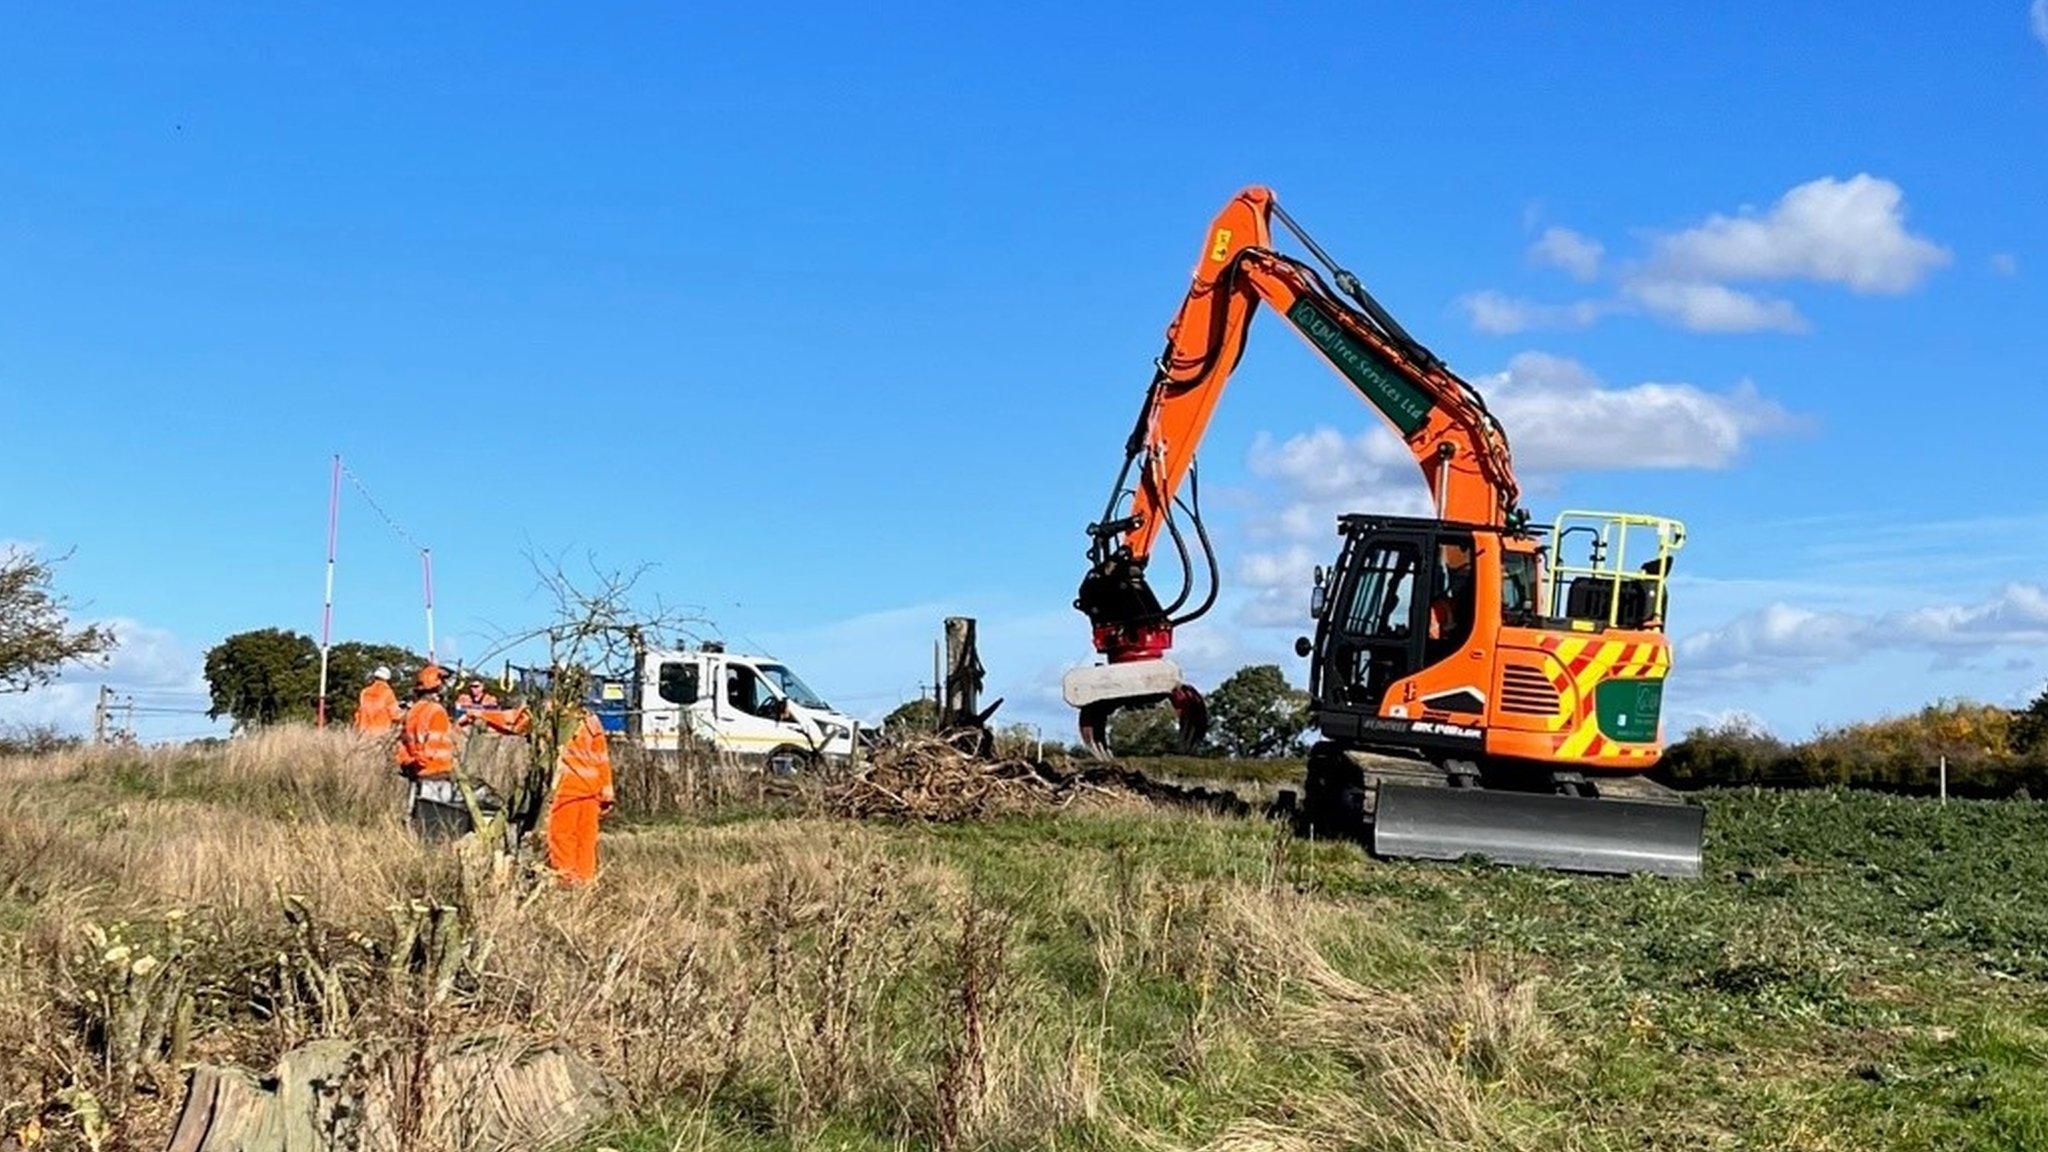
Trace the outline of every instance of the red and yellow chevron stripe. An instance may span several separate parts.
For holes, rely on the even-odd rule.
[[[1609,739],[1600,732],[1595,704],[1595,688],[1605,680],[1663,680],[1669,669],[1669,648],[1663,643],[1547,635],[1539,642],[1541,648],[1553,656],[1563,671],[1551,677],[1560,697],[1559,713],[1549,724],[1554,752],[1560,760],[1623,762],[1655,758],[1660,750],[1653,744],[1626,743]]]

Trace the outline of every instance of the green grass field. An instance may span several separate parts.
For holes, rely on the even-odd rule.
[[[938,1148],[1335,1149],[2042,1148],[2048,1137],[2048,806],[2029,802],[1936,803],[1868,795],[1709,793],[1708,878],[1692,883],[1370,861],[1348,844],[1306,844],[1269,825],[1115,805],[946,826],[851,823],[816,812],[739,807],[614,825],[599,890],[478,901],[435,855],[394,844],[381,791],[350,783],[345,755],[311,786],[245,763],[229,774],[205,760],[3,766],[9,798],[0,805],[0,920],[12,939],[0,970],[0,1052],[61,1045],[70,1057],[17,1068],[8,1091],[89,1089],[115,1118],[106,1146],[159,1147],[178,1076],[165,1058],[150,1094],[94,1077],[90,1016],[75,997],[75,934],[115,923],[140,950],[167,910],[214,927],[181,944],[199,997],[192,1055],[261,1065],[299,1036],[276,1023],[292,989],[236,965],[281,963],[310,918],[339,940],[386,932],[395,900],[448,898],[492,947],[434,1008],[447,1028],[512,1027],[574,1045],[622,1083],[621,1108],[585,1148]],[[345,1022],[299,1011],[300,1032],[391,1028],[378,1003],[412,1003],[402,975],[364,970]],[[82,1126],[49,1094],[37,1113],[46,1147],[84,1146]],[[300,927],[280,920],[277,902],[293,883],[304,893]],[[32,1115],[25,1097],[0,1114],[7,1131]]]
[[[1179,1145],[1254,1142],[1319,1147],[1502,1146],[1613,1148],[2048,1148],[2048,814],[2039,803],[1932,803],[1859,794],[1710,794],[1709,878],[1699,883],[1569,877],[1500,869],[1375,863],[1348,846],[1288,842],[1259,824],[1111,814],[1013,819],[985,826],[883,829],[886,852],[953,868],[1015,923],[1014,966],[1031,1010],[1093,1027],[1103,1111],[1121,1122],[1041,1133],[1043,1142],[1123,1146],[1142,1132]],[[1457,997],[1533,997],[1533,1011],[1495,1054],[1474,1057],[1470,1032],[1479,1005],[1442,1006],[1436,1042],[1472,1083],[1481,1118],[1471,1123],[1408,1112],[1369,1081],[1387,1072],[1320,1021],[1295,1028],[1239,1004],[1240,989],[1204,987],[1164,956],[1115,992],[1103,989],[1100,927],[1074,915],[1069,899],[1077,880],[1107,878],[1113,888],[1184,893],[1192,919],[1208,892],[1272,899],[1359,989],[1398,997],[1451,984]],[[1392,1106],[1386,1129],[1321,1130],[1321,1120],[1377,1125],[1371,1110],[1335,1102],[1354,1093]],[[888,1144],[892,1134],[854,1122],[834,1132],[834,1142]],[[675,1128],[659,1123],[622,1134],[634,1147],[665,1147]],[[743,1137],[741,1117],[713,1112],[715,1132]],[[1168,950],[1204,946],[1177,936]]]

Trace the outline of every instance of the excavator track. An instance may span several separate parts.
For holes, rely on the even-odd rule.
[[[1358,838],[1375,857],[1452,860],[1475,857],[1503,864],[1602,874],[1645,874],[1682,878],[1699,877],[1705,812],[1674,791],[1639,777],[1585,780],[1569,776],[1556,784],[1572,793],[1487,787],[1482,775],[1411,758],[1319,747],[1311,755],[1298,820],[1314,834]]]

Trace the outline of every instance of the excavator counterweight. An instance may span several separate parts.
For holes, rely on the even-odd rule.
[[[1661,755],[1662,692],[1671,654],[1664,628],[1669,568],[1686,535],[1678,520],[1630,513],[1566,512],[1539,534],[1520,505],[1507,434],[1478,391],[1420,344],[1259,187],[1235,196],[1210,226],[1187,294],[1173,320],[1102,516],[1089,527],[1089,566],[1076,597],[1103,662],[1069,671],[1064,695],[1079,710],[1083,743],[1106,755],[1109,718],[1120,708],[1170,701],[1190,747],[1206,728],[1206,707],[1169,656],[1176,629],[1202,617],[1218,599],[1217,560],[1201,514],[1195,452],[1240,356],[1258,305],[1274,310],[1402,437],[1433,499],[1433,517],[1344,516],[1336,525],[1343,547],[1310,594],[1315,636],[1296,645],[1310,663],[1311,720],[1323,739],[1311,758],[1302,800],[1309,826],[1353,820],[1379,854],[1446,859],[1468,855],[1572,870],[1697,875],[1702,822],[1699,808],[1628,794]],[[1429,788],[1330,767],[1349,754],[1391,755],[1420,766]],[[1170,542],[1181,572],[1176,594],[1164,599],[1151,584],[1151,561],[1161,539]],[[1272,223],[1290,230],[1323,268],[1275,250]]]

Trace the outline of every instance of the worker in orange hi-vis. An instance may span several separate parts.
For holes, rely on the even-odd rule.
[[[597,714],[584,708],[571,735],[562,745],[557,764],[558,776],[548,817],[547,838],[549,864],[566,884],[581,884],[594,879],[597,868],[597,846],[600,817],[616,803],[607,740]]]
[[[496,696],[488,692],[480,679],[472,678],[455,698],[458,725],[465,727],[477,722],[477,714],[499,709],[499,702]]]
[[[405,715],[396,749],[399,771],[412,783],[407,812],[416,832],[432,840],[451,834],[459,835],[462,830],[430,818],[440,812],[462,807],[463,802],[454,785],[455,745],[450,718],[439,698],[445,681],[441,668],[430,664],[418,673],[412,703]]]
[[[391,671],[388,667],[379,666],[366,686],[362,689],[354,719],[354,727],[359,734],[381,736],[387,734],[401,722],[400,704],[390,683]]]

